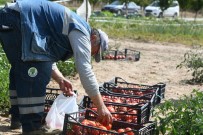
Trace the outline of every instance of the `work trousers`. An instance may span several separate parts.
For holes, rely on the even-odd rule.
[[[44,106],[46,91],[46,87],[49,82],[51,77],[52,65],[53,62],[49,61],[48,62],[26,61],[26,62],[21,60],[22,50],[22,41],[21,32],[22,34],[21,27],[20,16],[19,12],[6,8],[0,9],[0,39],[2,46],[11,65],[9,76],[9,81],[10,100],[11,104],[10,113],[13,120],[19,119],[22,124],[22,128],[23,132],[27,132],[39,129],[42,125],[42,120],[44,116]]]

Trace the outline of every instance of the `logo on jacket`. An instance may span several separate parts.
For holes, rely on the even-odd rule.
[[[28,71],[28,75],[31,77],[36,77],[38,73],[38,71],[35,67],[31,67]]]

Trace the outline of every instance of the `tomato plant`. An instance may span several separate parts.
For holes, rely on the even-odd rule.
[[[193,92],[188,96],[185,95],[184,97],[179,99],[175,101],[171,100],[166,101],[155,109],[154,116],[155,120],[157,124],[157,134],[161,134],[165,135],[167,132],[167,134],[176,135],[198,135],[203,134],[203,110],[202,112],[203,104],[203,94],[202,92],[197,90],[193,90]]]

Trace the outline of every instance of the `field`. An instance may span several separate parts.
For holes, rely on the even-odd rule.
[[[184,45],[178,44],[165,43],[151,42],[139,42],[132,40],[120,40],[110,39],[110,47],[115,48],[123,49],[122,48],[134,49],[141,52],[141,56],[140,60],[136,62],[124,61],[103,61],[100,63],[92,63],[95,74],[99,83],[102,83],[106,81],[110,80],[115,77],[120,77],[130,82],[144,84],[155,84],[159,82],[163,82],[166,83],[166,87],[165,100],[172,99],[177,99],[182,96],[186,94],[186,95],[190,94],[193,89],[202,89],[200,85],[189,85],[185,83],[185,81],[192,78],[191,73],[188,73],[186,69],[176,69],[176,67],[183,59],[184,53],[191,49],[190,47]],[[15,130],[11,131],[9,128],[9,118],[0,117],[0,135],[16,135],[22,132],[19,130]],[[79,95],[78,96],[78,101],[80,101],[81,97],[85,94],[84,90],[81,85],[78,75],[76,77],[70,78],[74,89],[78,91]],[[58,87],[55,82],[51,81],[48,87]]]

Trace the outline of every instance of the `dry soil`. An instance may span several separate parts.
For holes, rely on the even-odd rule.
[[[166,87],[165,98],[164,100],[173,99],[177,99],[184,95],[190,94],[193,89],[198,89],[202,90],[201,85],[191,85],[184,83],[187,80],[192,78],[191,73],[186,71],[188,70],[184,68],[182,69],[177,69],[176,67],[183,59],[184,54],[192,48],[181,44],[149,42],[147,43],[130,40],[120,40],[110,39],[110,47],[113,48],[123,49],[125,48],[129,49],[133,49],[141,52],[141,56],[139,61],[135,62],[129,61],[113,61],[108,60],[98,63],[92,62],[93,70],[96,76],[99,83],[104,83],[102,82],[108,81],[115,77],[120,77],[124,79],[129,82],[143,84],[152,85],[161,82],[166,83]],[[9,123],[10,122],[9,118],[4,117],[0,117],[0,135],[16,135],[22,132],[19,130],[9,130]],[[74,89],[78,91],[78,103],[84,94],[85,96],[85,92],[80,82],[78,74],[76,76],[70,79],[73,85]],[[49,87],[59,87],[54,81],[50,81]]]

